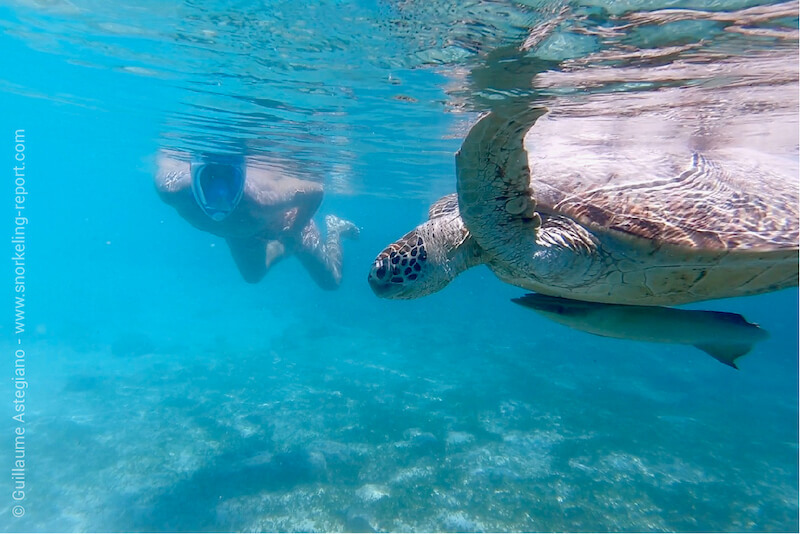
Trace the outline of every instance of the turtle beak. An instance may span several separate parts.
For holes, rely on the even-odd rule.
[[[391,270],[388,257],[379,258],[374,263],[368,275],[368,282],[376,296],[383,297],[389,297],[392,289],[397,286],[389,281]]]

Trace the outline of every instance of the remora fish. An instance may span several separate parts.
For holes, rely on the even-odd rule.
[[[768,332],[757,325],[747,322],[740,314],[712,311],[690,310],[653,306],[615,305],[573,300],[533,293],[511,300],[536,311],[554,321],[578,330],[601,336],[650,342],[684,344],[691,345],[707,353],[719,361],[736,369],[735,360],[749,352],[755,343],[768,337]]]

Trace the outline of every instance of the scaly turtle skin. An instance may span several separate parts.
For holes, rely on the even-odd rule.
[[[484,263],[503,281],[538,293],[571,299],[614,304],[673,305],[709,299],[753,295],[798,285],[798,239],[797,77],[788,77],[789,81],[776,86],[767,83],[745,86],[664,88],[643,93],[588,95],[577,105],[497,110],[483,117],[470,131],[456,157],[458,195],[448,195],[431,206],[428,220],[378,254],[368,279],[376,295],[388,298],[415,298],[440,290],[462,270]],[[775,146],[789,153],[769,153]]]

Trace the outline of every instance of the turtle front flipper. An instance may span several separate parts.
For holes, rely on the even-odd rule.
[[[479,245],[493,256],[502,259],[511,254],[517,256],[524,250],[526,243],[533,247],[535,230],[542,224],[530,186],[531,179],[527,152],[524,145],[524,138],[537,119],[547,111],[543,108],[519,108],[514,112],[492,112],[482,118],[470,131],[456,157],[458,201],[462,219]]]

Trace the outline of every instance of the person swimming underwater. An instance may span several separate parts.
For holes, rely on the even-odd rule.
[[[235,155],[205,154],[190,158],[185,154],[163,151],[158,154],[155,185],[161,199],[176,210],[178,214],[198,229],[224,238],[244,281],[256,284],[265,276],[269,268],[289,255],[295,255],[320,287],[329,290],[339,287],[342,275],[342,238],[356,239],[360,231],[353,223],[332,215],[326,216],[326,236],[324,240],[313,218],[323,198],[322,184],[288,176],[267,165]]]

